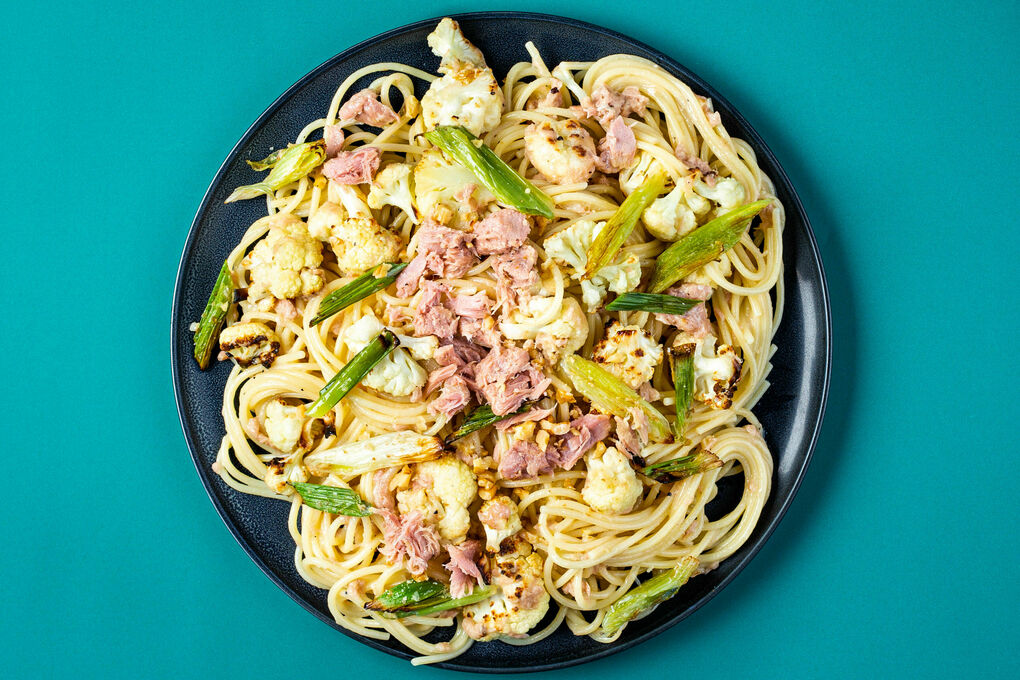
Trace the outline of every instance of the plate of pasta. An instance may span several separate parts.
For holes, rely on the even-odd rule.
[[[174,387],[185,438],[210,497],[232,533],[262,570],[306,609],[345,634],[416,664],[495,672],[550,669],[591,660],[638,643],[685,618],[730,581],[761,547],[787,509],[807,468],[824,412],[831,358],[829,305],[821,261],[806,215],[784,171],[754,130],[713,88],[663,54],[619,34],[571,19],[513,12],[485,12],[417,22],[350,48],[309,73],[268,108],[229,154],[199,207],[180,262],[171,326]]]

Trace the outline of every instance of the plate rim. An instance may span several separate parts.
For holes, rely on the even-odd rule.
[[[784,207],[790,212],[796,212],[803,222],[813,266],[820,282],[819,289],[823,311],[824,361],[819,407],[811,423],[811,435],[789,492],[779,505],[774,516],[743,556],[731,564],[731,570],[715,587],[692,604],[649,630],[628,640],[614,642],[583,656],[529,667],[476,667],[457,663],[455,659],[437,663],[430,666],[454,671],[497,674],[551,671],[595,661],[637,646],[675,626],[709,602],[739,574],[764,546],[785,516],[798,492],[812,460],[821,432],[828,400],[832,369],[833,335],[830,298],[824,266],[813,228],[795,186],[772,150],[743,114],[710,84],[661,50],[617,31],[571,17],[537,12],[500,10],[446,14],[401,25],[365,39],[330,57],[303,75],[270,103],[240,137],[227,154],[211,180],[195,213],[184,244],[175,277],[170,321],[171,375],[178,417],[190,456],[206,493],[229,532],[247,555],[271,581],[304,609],[353,640],[401,659],[409,660],[417,656],[404,648],[392,648],[377,640],[358,635],[339,626],[334,620],[312,605],[281,579],[244,539],[240,530],[212,488],[211,472],[197,452],[197,445],[189,428],[182,395],[177,337],[180,331],[179,314],[181,306],[185,262],[196,238],[201,219],[230,165],[249,140],[276,111],[307,83],[336,64],[375,43],[435,24],[444,17],[460,20],[496,19],[543,21],[577,28],[614,38],[654,56],[653,62],[667,70],[683,74],[685,79],[717,102],[750,133],[745,139],[759,155],[764,155],[776,170],[771,176],[772,181],[788,188],[791,200]]]

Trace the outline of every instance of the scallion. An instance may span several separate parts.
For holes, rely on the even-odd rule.
[[[325,142],[321,140],[297,144],[275,152],[260,162],[248,162],[252,168],[258,170],[272,168],[270,174],[260,183],[238,187],[224,202],[227,203],[254,198],[277,190],[304,177],[326,160]]]
[[[445,439],[447,445],[452,442],[476,431],[523,412],[529,409],[531,405],[526,405],[515,412],[499,416],[493,413],[490,405],[486,404],[480,406],[470,413],[460,427]]]
[[[459,164],[473,172],[481,184],[495,196],[498,202],[528,214],[540,215],[550,219],[554,216],[552,199],[530,182],[518,174],[487,146],[462,126],[441,126],[423,134],[424,137]]]
[[[699,227],[674,243],[656,258],[655,269],[648,289],[653,293],[660,293],[679,280],[691,274],[704,265],[718,258],[738,242],[755,216],[771,203],[771,199],[763,199],[732,210]]]
[[[623,244],[631,233],[644,210],[665,190],[667,177],[665,173],[659,172],[648,179],[627,197],[598,233],[587,250],[587,262],[584,274],[586,280],[604,267],[612,263]]]
[[[311,321],[310,325],[315,326],[349,306],[387,287],[395,281],[399,273],[406,267],[408,263],[386,263],[389,267],[387,273],[380,277],[376,277],[374,273],[377,268],[372,268],[340,288],[328,294],[321,302],[316,315]]]
[[[324,416],[352,389],[390,352],[399,345],[399,341],[391,331],[384,329],[381,334],[353,357],[320,391],[319,396],[306,410],[306,415],[313,418]]]
[[[699,563],[697,557],[687,556],[680,559],[676,566],[649,579],[626,594],[609,607],[602,621],[602,629],[605,634],[610,635],[614,634],[628,622],[643,612],[674,596],[693,574]]]
[[[667,483],[681,480],[722,466],[722,460],[710,451],[703,449],[695,453],[675,459],[646,466],[640,470],[643,474],[660,483]]]
[[[290,485],[297,491],[305,505],[317,510],[337,515],[363,517],[370,514],[370,505],[355,492],[348,488],[306,483],[295,482]]]
[[[693,399],[695,383],[695,375],[693,357],[693,352],[696,346],[693,342],[677,348],[671,349],[669,353],[671,360],[675,391],[674,402],[675,400],[676,426],[675,431],[678,437],[683,437],[686,429],[686,423]]]
[[[232,276],[228,265],[224,261],[194,335],[194,356],[199,366],[203,370],[207,368],[212,352],[213,347],[217,344],[217,340],[231,302],[234,288]]]
[[[685,314],[700,303],[700,300],[694,300],[670,295],[629,292],[619,296],[606,306],[607,311],[643,311],[666,314],[679,315]]]

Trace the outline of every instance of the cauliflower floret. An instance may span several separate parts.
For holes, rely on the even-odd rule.
[[[685,200],[685,187],[678,186],[667,194],[655,200],[642,214],[642,220],[649,232],[658,239],[672,242],[696,228],[697,224],[695,214],[687,204]]]
[[[743,186],[735,179],[728,177],[721,177],[716,180],[715,187],[711,186],[700,180],[696,181],[693,188],[695,193],[718,204],[720,213],[728,211],[742,204],[746,196]]]
[[[467,66],[447,73],[433,82],[421,101],[423,119],[427,130],[444,125],[461,125],[474,135],[479,136],[496,126],[502,115],[504,100],[502,92],[491,70],[487,68],[476,68]]]
[[[264,412],[263,428],[272,446],[285,453],[292,453],[301,441],[305,423],[304,404],[292,405],[279,398],[268,403]]]
[[[265,300],[271,304],[271,298],[286,299],[314,293],[321,289],[325,282],[323,272],[317,267],[322,263],[321,243],[312,237],[305,222],[290,213],[279,213],[261,219],[269,221],[268,235],[256,244],[243,263],[251,272],[251,284],[248,289],[248,300],[255,302]]]
[[[236,360],[239,365],[246,367],[258,362],[267,368],[272,364],[279,352],[281,345],[280,337],[265,324],[257,322],[236,323],[226,328],[221,332],[219,340],[220,351],[228,352]]]
[[[284,493],[291,482],[307,482],[309,478],[307,471],[300,461],[300,456],[296,456],[278,457],[269,461],[264,479],[265,483],[272,489],[278,493]]]
[[[725,344],[716,346],[716,338],[708,336],[699,342],[693,353],[695,377],[694,398],[717,409],[725,409],[730,407],[740,376],[743,362],[733,347]]]
[[[581,497],[589,506],[597,511],[607,514],[623,514],[629,512],[634,506],[642,492],[642,485],[626,457],[614,447],[607,447],[600,457],[598,448],[586,456],[587,474]]]
[[[471,194],[472,201],[480,208],[495,200],[489,191],[481,187],[478,178],[468,169],[448,161],[438,149],[430,149],[424,153],[414,168],[413,177],[413,187],[416,205],[421,215],[440,223],[455,226],[462,222],[460,214],[463,206],[456,196],[463,193],[470,184],[476,188]]]
[[[478,488],[475,475],[467,465],[454,456],[448,455],[437,459],[416,464],[414,477],[409,488],[396,494],[399,513],[406,515],[415,510],[420,511],[425,521],[436,525],[442,538],[455,544],[465,540],[471,521],[468,507],[477,495]]]
[[[309,231],[314,234],[328,234],[328,240],[337,258],[339,268],[347,275],[358,275],[384,262],[398,260],[403,247],[402,239],[396,234],[382,227],[373,218],[357,217],[344,217],[343,209],[338,204],[327,202],[321,206],[309,220]]]
[[[571,277],[581,282],[582,298],[589,311],[593,311],[600,306],[608,290],[620,294],[634,290],[640,284],[641,274],[640,260],[636,255],[629,253],[597,271],[589,279],[581,280],[587,261],[587,251],[595,237],[605,227],[605,222],[594,223],[583,219],[575,222],[568,227],[545,239],[543,246],[548,257],[572,268]]]
[[[605,337],[595,345],[593,359],[634,389],[651,379],[656,366],[662,362],[663,349],[648,332],[635,325],[623,325],[615,321],[607,328]]]
[[[367,198],[368,205],[375,209],[380,209],[385,205],[392,205],[403,211],[415,225],[419,222],[418,217],[413,201],[411,185],[413,165],[405,163],[396,163],[385,166],[376,176],[372,183],[372,187]]]
[[[499,552],[502,542],[523,529],[517,505],[513,500],[506,496],[497,496],[483,503],[477,514],[486,534],[486,549],[490,552]]]
[[[660,172],[666,172],[666,167],[649,152],[643,150],[639,150],[634,161],[629,168],[622,170],[619,175],[620,187],[624,194],[629,196],[632,192],[644,184],[653,175]]]
[[[464,36],[457,22],[449,18],[443,18],[431,34],[427,35],[427,42],[433,53],[441,58],[441,63],[439,71],[444,73],[470,66],[481,68],[486,66],[483,54],[471,43]]]
[[[559,357],[574,353],[584,345],[589,331],[588,321],[579,303],[573,297],[563,297],[560,305],[555,306],[555,298],[551,296],[535,296],[525,300],[500,321],[500,330],[506,338],[513,340],[534,339],[537,347],[551,363],[555,363]]]
[[[363,385],[394,396],[408,396],[424,386],[427,381],[428,374],[408,353],[403,347],[397,347],[387,354],[366,376],[362,381]],[[384,327],[376,317],[369,314],[364,316],[349,327],[343,337],[345,343],[352,353],[360,352],[383,331]],[[423,358],[429,358],[434,352],[438,342],[434,336],[430,342],[422,337],[423,342],[416,342],[404,336],[397,336],[403,345],[404,340],[410,340],[409,349]]]
[[[487,599],[463,609],[463,626],[468,635],[476,640],[487,641],[501,637],[512,638],[522,638],[543,619],[549,608],[550,597],[544,586],[542,557],[536,552],[532,552],[530,546],[522,541],[517,541],[518,550],[511,554],[493,557],[488,573],[490,583],[498,587],[498,591]]]
[[[728,277],[732,271],[732,266],[728,257],[724,255],[719,259],[709,263],[700,268],[690,275],[684,278],[683,282],[706,285],[714,288],[716,284],[712,277],[723,279]]]
[[[546,121],[530,125],[526,130],[524,139],[526,155],[529,161],[548,181],[560,184],[587,182],[595,169],[597,156],[594,142],[588,131],[575,120],[569,119],[565,121],[553,123]]]

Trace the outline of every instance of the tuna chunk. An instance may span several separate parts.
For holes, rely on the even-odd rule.
[[[581,102],[580,108],[582,113],[587,117],[596,119],[607,131],[615,117],[626,117],[633,113],[643,114],[646,110],[647,98],[634,86],[628,86],[622,92],[618,92],[601,83],[593,92],[590,97]]]
[[[479,255],[490,255],[503,253],[523,245],[530,234],[531,225],[527,217],[519,211],[507,208],[496,211],[474,225],[474,246]]]
[[[389,562],[395,563],[406,557],[408,571],[414,575],[421,575],[426,571],[429,561],[439,553],[440,548],[439,537],[434,528],[424,524],[421,513],[417,510],[405,515],[399,515],[388,509],[377,509],[384,521],[383,531],[385,543],[379,551]]]
[[[605,136],[598,144],[599,156],[597,162],[597,168],[604,173],[609,174],[617,173],[630,166],[634,159],[637,150],[635,134],[621,116],[616,116],[610,125]]]
[[[516,410],[526,401],[539,399],[551,383],[531,362],[526,350],[516,347],[505,347],[497,344],[475,367],[475,379],[477,387],[496,415],[505,415]]]
[[[706,336],[711,329],[706,306],[703,301],[682,315],[656,314],[656,319],[666,324],[672,325],[690,334],[695,338],[701,338]],[[667,289],[667,294],[694,300],[707,300],[711,298],[713,292],[711,287],[703,284],[684,283]]]
[[[423,290],[420,300],[414,310],[413,326],[415,335],[419,337],[433,335],[441,339],[448,340],[452,339],[457,328],[458,321],[455,315],[445,304],[446,286],[436,281],[426,281]]]
[[[521,297],[527,297],[530,293],[531,288],[538,282],[539,278],[536,266],[538,257],[536,249],[530,245],[524,245],[493,257],[492,267],[497,279],[497,289],[504,308],[513,308]]]
[[[399,275],[396,282],[398,294],[405,297],[414,293],[423,275],[433,274],[443,278],[459,278],[465,275],[479,260],[470,247],[471,234],[446,227],[432,221],[428,221],[419,229],[416,256]]]
[[[460,598],[470,593],[473,589],[474,582],[481,587],[485,582],[476,560],[480,554],[480,543],[476,540],[469,540],[457,545],[448,545],[447,549],[450,559],[444,566],[451,574],[450,593],[455,598]]]
[[[338,113],[338,118],[346,122],[352,120],[376,127],[383,127],[399,120],[399,116],[387,105],[379,101],[377,93],[370,89],[364,89],[357,93],[341,107]]]
[[[339,151],[335,157],[327,161],[323,167],[323,175],[338,184],[349,185],[371,182],[380,164],[380,150],[375,147],[361,147],[354,151]]]

